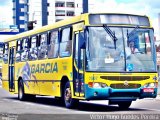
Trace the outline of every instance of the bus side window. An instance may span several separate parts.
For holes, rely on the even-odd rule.
[[[49,40],[48,45],[49,43],[48,48],[48,58],[57,58],[58,56],[59,43],[58,40],[58,31],[53,31],[49,33]]]
[[[6,65],[8,62],[8,57],[9,47],[8,43],[6,43],[4,44],[3,55],[3,60]]]
[[[67,57],[71,55],[72,49],[72,40],[71,42],[72,36],[72,29],[70,28],[66,28],[62,30],[61,33],[62,33],[61,36],[62,34],[61,38],[60,47],[60,52],[59,50],[60,54],[59,52],[60,57]]]
[[[39,39],[38,52],[38,59],[43,59],[47,57],[47,34],[46,33],[41,35],[40,34]]]
[[[38,54],[37,49],[37,44],[38,36],[34,36],[30,38],[30,42],[29,45],[30,43],[29,48],[30,48],[29,51],[29,60],[36,60],[37,58],[37,52]]]
[[[21,57],[21,61],[25,61],[28,60],[28,42],[29,42],[28,38],[26,38],[22,40],[22,48]]]
[[[16,62],[20,62],[21,60],[21,47],[22,49],[21,44],[22,41],[21,40],[17,40],[16,47]]]

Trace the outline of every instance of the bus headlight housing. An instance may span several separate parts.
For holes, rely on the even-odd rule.
[[[156,88],[157,87],[157,83],[148,83],[144,85],[144,88]]]
[[[89,82],[88,85],[90,88],[103,88],[107,87],[107,84],[99,82]]]

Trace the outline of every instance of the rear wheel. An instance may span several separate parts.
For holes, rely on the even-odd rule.
[[[24,88],[23,81],[21,79],[18,84],[18,99],[22,101],[26,100],[27,96],[24,92]]]
[[[128,109],[130,106],[132,102],[133,101],[121,101],[123,102],[118,102],[118,105],[120,109]]]
[[[63,94],[64,94],[63,97],[65,105],[67,108],[72,108],[76,106],[77,105],[78,105],[79,100],[75,99],[72,98],[71,89],[70,84],[68,81],[65,85],[64,91]]]
[[[36,97],[36,95],[26,94],[25,95],[24,88],[23,80],[20,80],[18,84],[18,99],[21,101],[29,100],[30,101],[34,101]]]

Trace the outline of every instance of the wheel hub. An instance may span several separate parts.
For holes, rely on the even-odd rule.
[[[23,89],[19,88],[19,97],[21,100],[22,96],[22,90]]]
[[[69,103],[70,103],[71,99],[71,92],[70,88],[67,88],[65,92],[65,101]]]

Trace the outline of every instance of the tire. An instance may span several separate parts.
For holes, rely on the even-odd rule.
[[[18,83],[18,98],[21,102],[22,101],[26,100],[27,96],[24,92],[24,89],[23,80],[20,80]]]
[[[71,91],[70,83],[68,82],[67,81],[64,88],[63,97],[64,103],[67,108],[73,108],[77,105],[78,105],[79,100],[75,99],[72,98]]]
[[[129,108],[132,102],[133,101],[121,101],[123,102],[118,102],[118,105],[120,109],[124,110]]]

